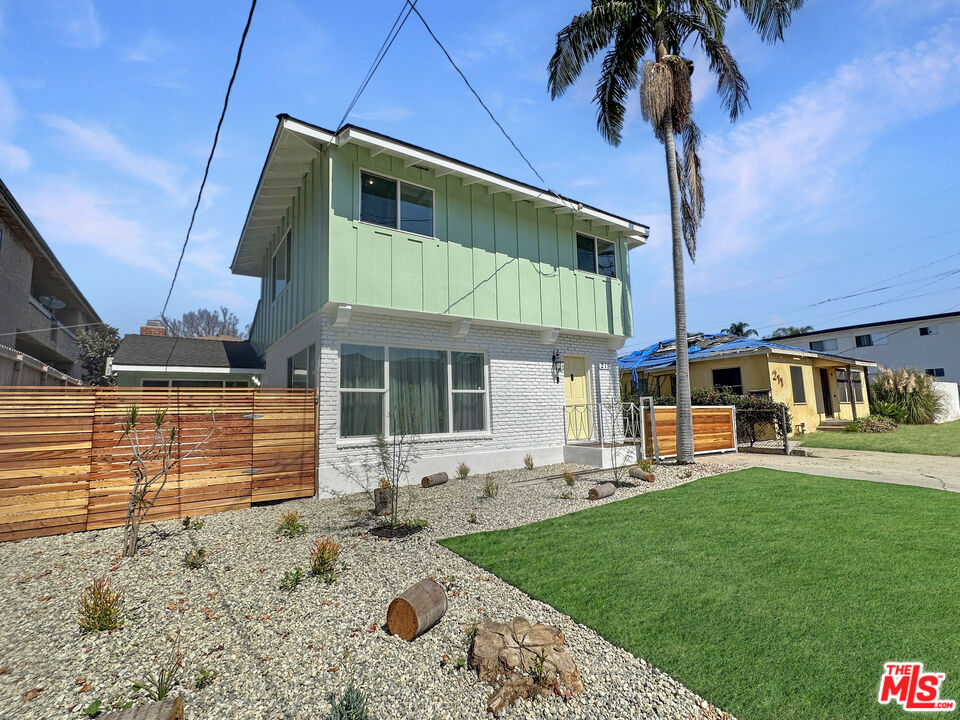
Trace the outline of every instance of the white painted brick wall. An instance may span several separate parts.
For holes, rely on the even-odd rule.
[[[443,470],[452,473],[457,464],[456,457],[464,457],[475,470],[486,471],[521,466],[523,455],[530,452],[538,464],[560,461],[564,442],[563,409],[565,384],[553,382],[551,360],[553,351],[587,356],[594,403],[599,383],[604,404],[619,397],[615,350],[608,349],[606,339],[562,332],[554,344],[541,344],[538,331],[472,324],[465,339],[451,338],[451,320],[433,320],[354,311],[345,327],[334,331],[329,318],[321,312],[318,320],[294,331],[296,338],[284,338],[283,349],[299,348],[317,342],[320,387],[318,417],[320,484],[344,489],[334,468],[369,451],[349,441],[338,440],[339,343],[347,342],[402,344],[409,347],[428,347],[485,352],[489,364],[490,436],[450,437],[438,440],[422,440],[419,445],[420,460],[410,479],[415,482],[422,473]],[[285,368],[286,356],[272,350],[266,354],[267,377],[280,377],[272,366],[279,363]],[[608,369],[598,373],[598,363],[608,363]],[[321,337],[315,337],[318,323]]]

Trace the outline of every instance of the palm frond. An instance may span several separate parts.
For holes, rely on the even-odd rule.
[[[698,152],[701,140],[700,129],[691,119],[683,129],[683,150],[684,160],[683,165],[685,172],[685,182],[690,200],[692,212],[698,226],[701,222],[705,206],[705,199],[703,187],[702,167]]]
[[[710,68],[717,78],[717,90],[723,105],[728,112],[731,122],[735,122],[743,111],[749,107],[748,91],[749,87],[748,83],[740,71],[736,61],[725,44],[709,35],[700,34],[699,38],[702,46],[710,62]]]
[[[602,137],[615,146],[621,142],[627,95],[629,91],[637,88],[639,67],[645,48],[644,35],[631,32],[632,28],[621,28],[617,33],[613,46],[605,56],[597,85],[594,99],[598,106],[597,125]]]
[[[805,0],[720,0],[725,10],[729,10],[732,5],[736,4],[742,9],[748,20],[756,29],[763,40],[768,43],[772,44],[783,39],[784,31],[790,24],[792,20],[792,13],[803,6]]]
[[[619,26],[629,21],[631,8],[630,3],[617,0],[597,0],[591,9],[574,17],[568,25],[558,32],[555,51],[548,64],[548,88],[552,99],[559,97],[575,82],[582,72],[584,65],[611,42]]]
[[[663,142],[664,124],[663,120],[667,113],[672,113],[673,103],[673,78],[669,65],[647,61],[643,66],[640,90],[641,110],[643,118],[651,123],[658,138]]]
[[[660,62],[664,63],[670,68],[673,85],[673,128],[675,133],[680,133],[686,125],[692,113],[692,98],[690,82],[690,71],[687,61],[676,55],[669,55],[662,58]]]

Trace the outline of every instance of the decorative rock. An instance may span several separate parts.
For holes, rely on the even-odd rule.
[[[596,500],[612,496],[614,494],[616,487],[611,483],[604,483],[591,488],[588,492],[588,498],[591,500]]]

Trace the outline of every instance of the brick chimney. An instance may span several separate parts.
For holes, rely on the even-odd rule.
[[[151,336],[166,336],[166,329],[161,321],[157,319],[147,320],[146,325],[141,327],[140,331],[140,335]]]

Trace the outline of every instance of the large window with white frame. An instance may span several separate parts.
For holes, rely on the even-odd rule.
[[[272,270],[273,298],[276,299],[289,283],[290,279],[291,262],[290,243],[291,233],[289,228],[276,248],[272,260]]]
[[[580,270],[613,278],[617,278],[616,265],[616,247],[614,243],[584,234],[578,233],[576,237],[577,243],[577,268]]]
[[[372,437],[378,434],[435,435],[485,431],[488,426],[487,416],[488,398],[486,362],[483,353],[451,350],[343,343],[340,350],[340,437]]]
[[[361,170],[360,213],[361,221],[426,236],[433,237],[433,212],[434,198],[432,189]]]

